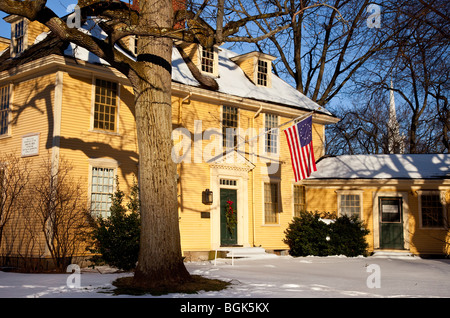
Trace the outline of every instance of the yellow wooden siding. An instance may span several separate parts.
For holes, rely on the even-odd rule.
[[[119,164],[117,172],[121,189],[127,193],[137,173],[138,156],[134,115],[134,97],[130,88],[120,84],[118,103],[118,131],[114,133],[95,131],[91,129],[91,113],[93,105],[93,79],[77,76],[65,73],[63,81],[63,94],[62,103],[60,156],[73,163],[75,175],[84,177],[85,188],[88,192],[89,159],[99,158],[116,160]]]
[[[31,134],[39,134],[39,156],[24,157],[23,160],[29,161],[29,167],[33,172],[32,176],[33,180],[39,180],[42,176],[42,165],[48,162],[51,155],[52,138],[47,137],[52,133],[52,108],[54,96],[53,90],[56,77],[55,73],[42,76],[38,79],[32,79],[25,81],[15,83],[12,87],[10,103],[11,113],[10,136],[0,138],[0,158],[4,158],[5,154],[12,154],[21,157],[22,137]],[[37,237],[23,236],[25,227],[22,219],[21,221],[16,213],[12,217],[4,234],[14,233],[8,237],[9,243],[13,237],[16,240],[10,246],[14,247],[10,250],[11,255],[17,255],[17,251],[27,256],[34,255],[41,255],[45,253],[45,242],[40,233]],[[35,222],[31,222],[27,226],[34,224],[36,232],[34,233],[39,233],[39,223]],[[2,241],[5,244],[7,240]]]
[[[248,226],[247,230],[250,245],[263,246],[268,249],[285,249],[286,245],[281,241],[284,237],[284,231],[293,216],[293,200],[292,195],[294,178],[290,159],[290,155],[284,135],[280,129],[279,136],[279,158],[280,162],[278,172],[267,176],[267,160],[256,157],[255,168],[249,172],[248,187],[248,197],[245,201],[248,212]],[[180,206],[180,225],[183,250],[209,250],[211,246],[211,230],[212,226],[210,218],[201,218],[201,212],[210,212],[210,206],[202,204],[201,197],[202,191],[210,187],[211,182],[210,167],[203,159],[201,163],[194,163],[193,149],[189,149],[191,163],[183,162],[178,165],[180,188],[179,198]],[[221,104],[213,104],[196,100],[191,98],[189,103],[183,103],[182,108],[181,126],[187,129],[194,139],[194,124],[195,120],[201,120],[202,132],[210,128],[215,128],[221,131]],[[265,224],[264,217],[264,182],[274,181],[279,183],[280,193],[279,199],[280,211],[277,224]],[[252,121],[257,110],[248,110],[242,107],[239,111],[239,128],[245,132],[253,126],[257,135],[264,127],[264,114],[262,113]],[[322,125],[314,124],[313,137],[318,158],[323,154],[321,142],[323,141],[323,132]],[[179,127],[178,121],[180,98],[172,98],[174,127]],[[279,123],[285,123],[292,119],[279,116]],[[247,142],[245,147],[246,157],[251,160],[248,154],[251,150]],[[202,152],[211,141],[205,139],[202,143]],[[258,144],[264,146],[265,135],[259,137]],[[215,193],[215,200],[219,200],[219,193]],[[255,151],[257,156],[260,150],[257,146]],[[253,194],[255,198],[254,207],[252,200]],[[255,212],[255,218],[253,221],[253,207]],[[251,136],[246,136],[247,141]]]
[[[423,228],[420,221],[419,200],[418,196],[416,192],[411,192],[409,198],[410,208],[412,212],[409,221],[410,229],[409,236],[411,252],[415,253],[434,254],[440,254],[445,253],[449,254],[450,242],[450,232],[448,226],[448,222],[450,215],[450,190],[446,190],[444,195],[446,203],[444,214],[444,228],[437,229],[429,228]],[[430,189],[434,191],[438,189]]]
[[[243,60],[238,63],[239,66],[242,70],[252,82],[255,82],[255,74],[257,59],[256,57],[251,57],[247,59],[245,59]]]
[[[210,169],[208,164],[204,163],[203,159],[197,160],[194,156],[194,147],[201,146],[200,150],[203,154],[203,149],[210,141],[204,140],[197,144],[191,143],[191,148],[188,153],[191,162],[182,162],[178,165],[179,181],[179,209],[181,240],[182,249],[199,251],[204,250],[210,250],[211,246],[211,218],[201,218],[202,212],[210,212],[210,206],[202,204],[202,191],[210,187]],[[202,129],[201,134],[206,129],[211,127],[220,128],[220,106],[192,100],[182,105],[181,127],[185,128],[190,132],[193,141],[195,130],[194,125],[196,120],[201,120]],[[174,125],[178,126],[178,117],[179,113],[180,99],[174,97],[172,100],[172,107],[173,121]]]
[[[28,23],[27,30],[27,36],[28,46],[29,46],[33,45],[38,35],[39,35],[44,32],[48,32],[49,30],[46,26],[37,21],[33,21]]]
[[[0,52],[1,52],[10,46],[10,39],[5,38],[1,37],[0,38]]]
[[[39,79],[32,79],[12,85],[12,91],[10,91],[10,107],[11,111],[10,118],[10,136],[0,137],[0,153],[4,154],[14,152],[20,155],[23,136],[29,134],[39,134],[39,155],[46,155],[51,146],[52,142],[48,137],[48,133],[52,131],[52,124],[48,122],[51,117],[49,111],[51,114],[54,95],[53,89],[56,77],[54,73],[40,77]],[[9,83],[4,84],[9,86]]]

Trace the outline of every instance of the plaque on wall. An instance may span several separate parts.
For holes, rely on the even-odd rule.
[[[34,156],[39,154],[39,139],[40,135],[39,133],[35,133],[33,134],[28,134],[22,137],[22,145],[21,156],[23,157]]]

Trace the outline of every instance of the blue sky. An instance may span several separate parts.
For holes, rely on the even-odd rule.
[[[47,6],[53,10],[59,17],[63,16],[67,14],[66,9],[70,4],[75,4],[79,1],[75,0],[48,0],[47,2]],[[8,15],[1,11],[0,12],[0,36],[3,37],[10,38],[10,25],[3,20],[4,17]]]

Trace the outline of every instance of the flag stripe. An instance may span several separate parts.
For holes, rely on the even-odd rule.
[[[293,141],[295,149],[294,154],[295,152],[296,158],[296,168],[298,172],[298,176],[299,180],[303,179],[305,174],[305,170],[304,170],[302,154],[300,150],[301,150],[301,146],[299,138],[298,139],[299,134],[297,125],[294,125],[293,132],[292,130],[293,136]]]
[[[312,172],[317,171],[313,147],[312,136],[312,118],[310,117],[301,122],[295,124],[288,128],[284,131],[286,136],[290,153],[293,170],[296,182],[306,178],[310,176]],[[306,144],[302,144],[302,140],[308,143]]]
[[[289,129],[288,129],[284,130],[284,132],[288,143],[289,153],[290,151],[291,162],[294,173],[295,179],[297,179],[297,172],[296,172],[294,160],[292,160],[293,156],[292,148],[291,143]]]

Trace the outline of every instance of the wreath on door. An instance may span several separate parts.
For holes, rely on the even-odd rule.
[[[234,231],[237,223],[237,214],[233,207],[233,204],[234,202],[230,200],[227,201],[226,214],[226,223],[228,231],[229,231],[232,235]]]

